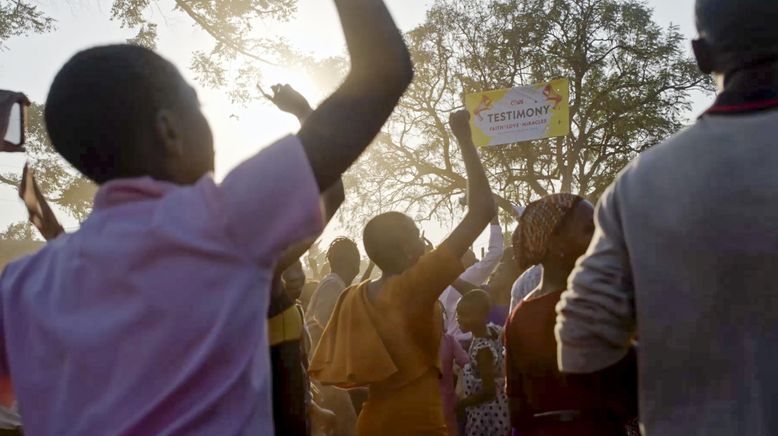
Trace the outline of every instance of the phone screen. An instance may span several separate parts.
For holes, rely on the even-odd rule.
[[[22,141],[23,123],[21,104],[17,102],[13,104],[10,111],[7,131],[4,140],[9,143],[15,145],[21,145]]]

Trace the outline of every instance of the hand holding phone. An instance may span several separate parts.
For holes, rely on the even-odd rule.
[[[0,135],[3,139],[0,145],[0,152],[24,152],[26,112],[26,107],[31,104],[24,94],[16,92],[4,90],[0,90]]]

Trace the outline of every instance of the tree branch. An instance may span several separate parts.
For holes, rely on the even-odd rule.
[[[256,55],[246,50],[231,39],[223,35],[202,17],[195,12],[188,4],[182,0],[175,0],[176,5],[194,20],[195,22],[215,39],[219,42],[240,53],[252,59],[273,66],[279,66],[278,64],[267,60]]]

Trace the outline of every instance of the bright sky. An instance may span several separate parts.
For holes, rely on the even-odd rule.
[[[208,48],[211,43],[210,37],[194,27],[188,17],[172,10],[172,0],[160,0],[149,14],[159,25],[160,37],[158,51],[177,65],[185,76],[197,87],[204,111],[214,131],[217,156],[216,178],[221,178],[230,168],[274,139],[298,128],[296,120],[263,103],[252,103],[247,109],[230,105],[226,96],[212,90],[199,87],[188,70],[192,50]],[[132,31],[121,29],[118,22],[110,21],[111,0],[37,0],[38,4],[57,21],[55,31],[47,34],[13,38],[7,42],[8,49],[0,53],[0,88],[23,91],[35,102],[44,102],[50,84],[57,71],[72,54],[81,49],[94,45],[121,42],[134,35]],[[266,31],[280,33],[300,49],[322,56],[341,54],[345,48],[333,2],[324,0],[299,0],[299,11],[295,21]],[[691,38],[694,34],[693,17],[693,0],[648,0],[655,11],[655,18],[661,25],[678,24],[684,34]],[[406,32],[422,22],[429,0],[386,0],[400,28]],[[323,99],[330,90],[316,89],[303,72],[269,69],[265,74],[265,85],[279,82],[290,83],[315,102]],[[9,224],[26,218],[24,207],[17,199],[14,189],[0,188],[0,231]],[[0,170],[21,169],[24,159],[19,156],[0,156]],[[433,241],[439,240],[449,230],[432,223],[424,226]],[[696,98],[694,113],[700,112],[710,97]],[[483,236],[476,245],[477,249],[486,243]],[[68,222],[65,227],[72,227],[76,223]],[[329,236],[338,231],[329,229]]]

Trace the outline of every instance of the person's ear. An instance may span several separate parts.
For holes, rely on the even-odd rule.
[[[705,74],[712,74],[714,70],[714,63],[712,49],[705,39],[699,38],[692,41],[692,47],[699,69]]]
[[[164,155],[178,157],[184,154],[183,126],[179,118],[171,111],[167,109],[161,109],[156,113],[155,124],[155,133]]]

